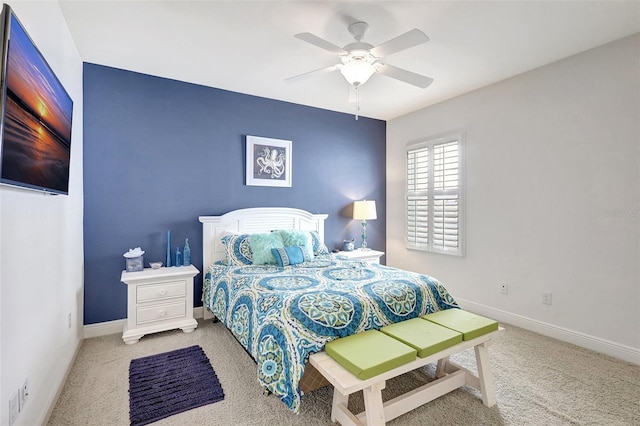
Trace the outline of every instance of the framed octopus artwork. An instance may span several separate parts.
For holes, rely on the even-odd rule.
[[[246,135],[246,186],[265,186],[288,187],[292,187],[292,141],[254,136]]]

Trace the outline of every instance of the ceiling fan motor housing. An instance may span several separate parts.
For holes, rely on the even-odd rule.
[[[342,48],[352,54],[354,54],[357,52],[361,52],[364,54],[368,53],[368,51],[374,47],[370,44],[361,42],[354,42],[356,43],[351,43],[343,47],[345,48]]]

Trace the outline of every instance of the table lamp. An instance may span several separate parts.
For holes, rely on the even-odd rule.
[[[362,221],[362,243],[361,250],[370,250],[367,246],[366,225],[367,227],[366,221],[368,220],[377,219],[375,201],[369,200],[362,200],[360,201],[355,201],[353,207],[353,218]]]

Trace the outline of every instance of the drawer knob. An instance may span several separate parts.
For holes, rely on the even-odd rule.
[[[166,289],[165,290],[164,288],[160,290],[159,293],[162,296],[166,295],[167,292]]]
[[[160,317],[164,317],[166,315],[166,311],[165,310],[161,310],[160,312],[159,310],[159,315]]]

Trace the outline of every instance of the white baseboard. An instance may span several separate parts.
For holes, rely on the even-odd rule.
[[[486,316],[496,320],[542,334],[543,335],[574,344],[581,347],[605,354],[619,359],[637,364],[640,364],[640,349],[635,348],[557,326],[508,312],[459,298],[455,298],[461,307],[477,314]]]
[[[44,417],[39,419],[38,424],[44,425],[48,424],[50,418],[56,404],[63,390],[64,386],[67,381],[68,377],[75,362],[81,346],[82,340],[79,340],[74,350],[74,353],[61,379],[55,388],[56,388],[49,401],[48,405],[48,409],[42,414]]]
[[[119,320],[116,320],[99,323],[94,324],[84,325],[84,338],[90,338],[119,333],[123,333],[123,328],[126,323],[127,319],[123,319]]]
[[[93,324],[86,325],[83,327],[84,331],[84,339],[89,338],[103,336],[105,335],[122,333],[127,320],[125,318],[120,320],[116,320]],[[203,318],[203,307],[195,307],[193,310],[193,315],[195,319]]]

